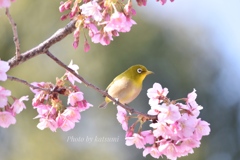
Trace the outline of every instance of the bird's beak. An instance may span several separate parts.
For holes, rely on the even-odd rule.
[[[155,73],[151,71],[147,71],[146,75],[147,73],[147,75]]]

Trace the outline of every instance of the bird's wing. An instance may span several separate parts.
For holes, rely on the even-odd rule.
[[[111,83],[110,83],[106,89],[107,92],[110,87],[111,86],[117,81],[122,78],[122,77],[120,75],[116,77],[115,77]],[[120,77],[121,77],[120,79],[119,77]]]
[[[125,94],[127,94],[129,89],[131,88],[131,82],[128,78],[124,77],[120,78],[119,78],[115,80],[111,83],[107,89],[108,89],[108,92],[112,97],[121,99],[124,95]]]

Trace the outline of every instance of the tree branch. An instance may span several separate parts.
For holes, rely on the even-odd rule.
[[[17,60],[20,55],[20,44],[18,36],[17,27],[17,26],[9,12],[9,8],[6,8],[6,12],[5,13],[8,18],[12,28],[13,34],[13,40],[15,44],[16,51],[15,52],[15,53],[16,58]]]
[[[45,53],[59,65],[64,68],[75,76],[79,79],[87,86],[95,90],[105,96],[112,100],[114,103],[122,107],[132,114],[142,115],[141,116],[146,120],[155,120],[158,118],[155,116],[146,114],[138,111],[128,106],[121,103],[114,98],[112,97],[106,92],[102,90],[96,86],[86,81],[83,77],[79,75],[73,70],[66,65],[62,62],[49,51],[47,50]]]
[[[7,75],[9,76],[7,76],[9,80],[14,81],[16,81],[24,84],[31,88],[35,89],[44,90],[48,91],[48,89],[43,88],[35,86],[31,84],[24,80],[11,76]]]
[[[46,52],[51,46],[60,41],[64,38],[69,34],[70,34],[74,31],[75,27],[75,20],[74,20],[70,22],[69,22],[66,27],[62,28],[57,31],[49,38],[43,42],[41,43],[37,46],[29,50],[22,54],[17,58],[15,57],[11,58],[8,62],[10,66],[10,68],[12,68],[34,57],[35,56]]]

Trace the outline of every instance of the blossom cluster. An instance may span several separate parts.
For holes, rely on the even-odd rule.
[[[26,108],[25,104],[22,102],[28,100],[28,96],[24,96],[19,99],[15,98],[16,97],[11,96],[11,91],[4,88],[5,87],[0,86],[0,126],[4,128],[8,128],[11,124],[15,124],[16,122],[16,117],[15,119],[16,114],[19,114],[22,110]],[[6,81],[7,79],[7,75],[6,73],[10,68],[9,64],[7,62],[0,60],[0,81]],[[8,101],[8,97],[10,97],[10,95],[13,100],[13,104]]]
[[[130,32],[132,25],[135,25],[136,23],[132,18],[136,13],[132,5],[132,0],[128,0],[125,4],[124,1],[108,0],[85,0],[81,1],[77,0],[73,1],[74,0],[68,0],[63,3],[62,2],[59,8],[59,12],[63,12],[67,10],[71,11],[60,18],[63,20],[68,18],[77,20],[75,25],[76,29],[74,32],[74,38],[73,47],[77,49],[79,42],[79,38],[80,32],[83,28],[88,30],[88,34],[91,39],[93,43],[99,43],[103,45],[109,45],[113,38],[114,37],[119,36],[119,32]],[[85,52],[89,51],[90,46],[84,33],[85,38],[84,47]],[[137,0],[137,4],[140,6],[146,6],[147,0]],[[160,0],[161,4],[165,4],[167,0]]]
[[[14,2],[16,0],[0,0],[0,8],[9,8],[11,6],[11,2]]]
[[[155,158],[165,155],[168,159],[175,160],[179,157],[188,155],[189,153],[193,153],[193,148],[196,148],[200,146],[200,141],[203,136],[209,135],[210,131],[209,123],[198,118],[200,111],[203,107],[197,104],[196,99],[197,95],[195,89],[184,98],[180,99],[185,102],[180,104],[179,100],[171,101],[167,98],[168,90],[167,88],[163,88],[159,83],[155,83],[152,88],[148,89],[149,104],[151,107],[148,113],[149,116],[138,115],[138,120],[132,125],[128,128],[128,121],[131,116],[127,114],[126,110],[119,106],[117,107],[118,111],[117,116],[118,121],[122,124],[122,128],[126,131],[126,146],[135,145],[139,149],[144,149],[143,154],[144,157],[149,154]],[[142,124],[147,121],[151,121],[150,127],[153,128],[146,131],[142,131],[141,128]],[[140,128],[137,133],[133,133],[137,122],[140,122]],[[156,118],[149,118],[151,116]]]
[[[32,101],[33,108],[37,110],[38,114],[35,118],[39,118],[40,119],[37,127],[42,130],[48,128],[54,132],[60,127],[63,131],[67,131],[74,128],[76,122],[79,122],[81,118],[80,112],[82,112],[90,108],[92,105],[85,100],[83,94],[80,90],[74,83],[77,82],[82,82],[69,72],[67,70],[62,78],[58,79],[55,85],[49,82],[34,82],[31,84],[39,88],[31,89],[35,95]],[[75,71],[77,73],[79,67],[71,62],[68,67]],[[67,102],[67,108],[60,99],[60,95],[68,97]]]

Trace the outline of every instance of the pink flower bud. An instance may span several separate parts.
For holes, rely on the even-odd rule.
[[[62,21],[66,19],[68,19],[66,18],[70,15],[68,14],[64,15],[63,14],[60,18]]]
[[[136,0],[139,6],[146,6],[147,2],[147,0]]]
[[[76,39],[73,43],[73,45],[74,49],[78,48],[79,41],[77,40]]]
[[[90,46],[88,42],[85,40],[84,47],[84,51],[87,52],[90,50]]]

